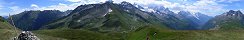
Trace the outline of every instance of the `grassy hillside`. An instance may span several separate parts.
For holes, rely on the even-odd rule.
[[[112,35],[108,34],[106,34],[90,31],[86,30],[74,29],[53,29],[51,30],[45,30],[33,31],[33,33],[37,34],[37,35],[40,39],[47,40],[55,40],[53,39],[58,40],[56,39],[63,40],[117,40],[122,39],[118,37],[122,35],[116,35],[116,33],[110,34]],[[109,35],[111,36],[108,36]]]
[[[9,40],[18,35],[17,34],[16,32],[20,32],[18,30],[14,30],[14,27],[12,26],[5,20],[0,16],[0,37],[1,35],[0,40]]]
[[[160,27],[142,27],[144,28],[140,28],[134,31],[131,31],[127,33],[112,32],[108,33],[103,33],[91,31],[78,29],[58,29],[44,30],[34,31],[35,34],[40,38],[46,40],[146,40],[148,37],[151,40],[240,40],[244,39],[244,30],[230,30],[226,31],[218,30],[173,30],[163,29]],[[156,31],[156,35],[155,33]]]
[[[231,30],[227,31],[213,30],[164,30],[157,27],[149,27],[144,29],[143,29],[139,31],[132,32],[128,34],[128,39],[126,40],[146,40],[147,36],[150,40],[243,40],[244,38],[244,31],[242,30]],[[154,36],[155,31],[156,33]]]

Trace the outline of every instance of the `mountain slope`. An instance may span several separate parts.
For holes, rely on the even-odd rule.
[[[195,13],[195,16],[199,19],[199,23],[197,23],[201,25],[199,26],[202,26],[212,18],[213,17],[200,13]]]
[[[45,24],[49,22],[57,19],[67,15],[67,13],[56,10],[48,10],[40,11],[36,10],[38,11],[25,11],[19,14],[15,15],[12,16],[15,24],[16,24],[16,27],[21,29],[22,30],[37,30],[38,29]]]
[[[185,18],[181,18],[188,15],[180,15],[175,13],[171,11],[167,8],[162,7],[164,6],[154,4],[150,4],[148,7],[144,8],[139,8],[143,11],[147,11],[146,12],[152,13],[153,17],[154,15],[156,19],[157,18],[159,21],[160,19],[160,22],[164,24],[169,28],[177,30],[194,30],[198,28],[193,28],[196,26],[189,25],[192,23],[188,21],[192,21]],[[187,13],[183,13],[181,14],[185,14]],[[193,22],[192,24],[194,24]]]
[[[17,30],[10,24],[2,17],[0,15],[0,37],[1,35],[0,40],[10,40],[14,37],[18,35],[16,34],[20,31]]]
[[[0,29],[14,29],[14,27],[9,24],[6,20],[5,18],[4,20],[4,18],[0,16],[0,24],[1,22],[0,26],[1,24]]]
[[[130,35],[127,38],[127,40],[148,40],[146,39],[153,40],[243,40],[244,34],[243,35],[244,31],[242,30],[228,30],[230,31],[226,30],[228,31],[211,30],[162,30],[161,28],[157,27],[146,27],[148,28],[144,28],[138,31],[132,32],[127,34]]]
[[[139,5],[135,5],[135,6],[143,11],[149,12],[156,16],[160,21],[166,25],[168,25],[166,26],[172,29],[181,30],[201,30],[201,26],[211,18],[211,17],[208,16],[203,14],[199,13],[194,14],[187,11],[181,11],[177,13],[175,13],[171,11],[167,8],[164,7],[164,6],[156,4],[148,4],[148,6],[142,5],[144,7],[142,7]]]
[[[243,19],[244,21],[244,17],[242,13],[240,12],[242,11],[237,11],[229,10],[231,11],[222,14],[215,17],[209,21],[208,20],[208,24],[207,22],[205,26],[203,26],[204,29],[219,30],[240,30],[244,29],[244,24],[242,23],[244,23]]]
[[[178,13],[180,19],[181,17],[181,20],[185,20],[188,24],[190,29],[191,28],[196,29],[200,29],[199,26],[201,25],[197,24],[200,22],[199,18],[198,18],[193,14],[187,11],[181,11],[179,12]]]
[[[119,4],[115,4],[110,2],[107,2],[103,4],[94,4],[86,5],[82,5],[78,7],[65,18],[63,19],[48,25],[45,27],[48,29],[56,28],[60,26],[61,27],[66,27],[76,29],[80,29],[80,28],[84,29],[100,31],[127,31],[136,29],[140,27],[147,26],[145,25],[149,25],[160,24],[154,21],[157,19],[153,17],[155,16],[151,16],[151,15],[152,14],[141,11],[135,7],[131,4],[126,2],[123,2]]]
[[[121,40],[126,39],[127,33],[145,27],[150,27],[152,26],[163,27],[161,28],[166,30],[169,28],[167,28],[163,25],[150,13],[145,12],[138,9],[131,4],[127,2],[124,2],[117,4],[110,2],[105,2],[107,3],[99,4],[93,4],[83,5],[79,6],[70,13],[69,15],[62,18],[60,20],[54,21],[49,24],[42,27],[43,30],[39,30],[35,32],[33,33],[35,33],[43,35],[47,35],[61,38],[79,40],[86,39],[82,37],[90,37],[86,40],[90,39],[94,39],[94,37],[95,36],[88,36],[91,35],[99,35],[95,37],[96,39],[96,37],[101,40],[102,40],[105,38],[113,38],[110,40]],[[77,35],[72,35],[78,38],[62,36],[65,34],[77,34]],[[78,35],[83,35],[85,36],[76,36]],[[61,34],[56,34],[55,32],[59,33]],[[54,33],[55,33],[55,35],[51,35]],[[65,32],[66,31],[68,32]],[[80,32],[77,32],[78,31]]]

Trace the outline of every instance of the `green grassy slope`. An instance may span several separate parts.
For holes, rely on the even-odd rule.
[[[15,30],[2,29],[0,29],[0,37],[1,35],[0,40],[10,40],[18,35],[17,34],[15,31]]]
[[[18,30],[14,30],[14,27],[12,26],[5,20],[0,16],[0,37],[1,35],[0,40],[10,40],[16,36],[17,36],[17,33],[15,32],[20,32]]]
[[[242,30],[223,31],[217,30],[163,30],[159,28],[155,27],[148,27],[150,28],[146,28],[139,31],[129,33],[128,35],[128,39],[126,40],[146,40],[147,36],[148,36],[150,40],[243,40],[244,38],[244,31]],[[158,32],[155,34],[154,36],[154,32]]]
[[[43,30],[33,31],[33,33],[37,34],[37,36],[41,39],[51,40],[55,39],[64,40],[114,40],[118,39],[117,40],[121,38],[116,38],[114,35],[112,38],[112,35],[108,36],[106,35],[108,34],[97,33],[99,32],[94,32],[86,30],[74,29],[53,29],[51,30]],[[117,34],[112,34],[115,35]]]
[[[131,31],[127,33],[120,33],[116,32],[104,33],[97,32],[85,30],[77,29],[60,29],[44,30],[35,31],[32,33],[35,33],[39,38],[47,40],[146,40],[147,37],[147,35],[150,40],[240,40],[244,39],[244,30],[230,30],[226,31],[218,30],[173,30],[163,29],[160,27],[155,27],[149,26],[151,27],[146,27],[140,28],[134,31]],[[154,36],[155,31],[156,33]]]

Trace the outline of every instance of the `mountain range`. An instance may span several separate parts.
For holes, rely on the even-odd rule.
[[[244,21],[244,17],[241,11],[239,10],[237,11],[231,10],[228,12],[226,12],[211,19],[206,23],[206,26],[205,24],[203,28],[205,29],[218,30],[242,30],[244,26],[243,22],[244,23],[243,19]]]
[[[102,32],[117,31],[121,32],[126,31],[131,31],[137,29],[141,27],[143,27],[147,26],[152,25],[156,26],[156,24],[160,24],[155,16],[151,16],[153,15],[150,13],[145,12],[140,10],[133,5],[127,2],[123,2],[119,4],[114,4],[110,2],[108,2],[101,4],[97,4],[83,5],[79,6],[70,13],[69,15],[62,19],[45,26],[44,27],[43,29],[48,29],[61,28],[65,27],[63,28],[81,29],[84,29],[96,31]]]
[[[199,13],[191,13],[187,11],[181,11],[177,13],[175,13],[171,11],[167,8],[165,8],[162,6],[157,6],[152,4],[151,6],[148,6],[148,8],[145,8],[139,5],[131,4],[127,2],[117,3],[117,4],[110,2],[105,2],[107,3],[99,4],[91,4],[78,6],[76,9],[63,12],[56,10],[46,10],[42,11],[36,10],[30,11],[26,11],[16,15],[13,15],[14,23],[17,25],[15,26],[23,30],[29,30],[48,29],[52,29],[65,27],[77,29],[82,28],[92,30],[101,30],[105,28],[110,30],[113,29],[122,29],[119,31],[124,30],[132,30],[148,25],[156,25],[165,26],[171,29],[182,30],[201,30],[201,26],[211,18],[213,18],[212,17]],[[124,25],[119,25],[119,24],[123,24]]]
[[[234,38],[226,36],[223,35],[226,35],[235,36],[235,34],[242,35],[241,31],[228,31],[231,30],[242,30],[244,26],[244,17],[241,11],[237,11],[231,10],[230,11],[217,16],[213,17],[200,13],[201,12],[194,13],[187,11],[182,10],[182,11],[176,13],[167,8],[163,6],[152,4],[148,6],[141,6],[136,4],[132,4],[128,2],[114,3],[112,2],[114,1],[106,1],[105,3],[95,4],[89,4],[81,5],[77,7],[73,10],[64,11],[54,10],[45,10],[41,11],[39,10],[35,10],[25,11],[18,14],[14,15],[11,16],[6,19],[1,18],[0,22],[7,22],[6,20],[13,25],[13,23],[11,23],[10,17],[12,17],[15,25],[18,28],[25,31],[32,31],[36,34],[41,38],[46,38],[43,40],[57,40],[61,39],[76,40],[80,40],[84,39],[91,40],[143,40],[147,38],[148,37],[154,38],[154,40],[158,39],[167,40],[186,40],[190,38],[197,40],[202,39],[200,38],[207,39],[216,39],[221,40],[221,38],[234,39],[236,39]],[[199,31],[181,31],[183,30],[201,30]],[[223,32],[222,30],[227,30],[227,32]],[[207,35],[206,37],[201,35]],[[215,30],[213,31],[208,31],[210,30]],[[232,33],[227,33],[229,32],[234,32]],[[182,36],[186,36],[187,37],[182,37]],[[237,37],[241,37],[243,36],[239,36]],[[56,38],[58,39],[53,39]]]
[[[61,12],[57,10],[50,10],[38,11],[40,10],[32,11],[26,11],[19,14],[13,16],[15,22],[17,27],[23,30],[29,30],[48,29],[53,29],[61,27],[76,28],[81,28],[85,27],[85,29],[89,29],[94,30],[92,29],[100,30],[100,27],[102,27],[106,25],[109,26],[113,26],[116,28],[111,28],[114,29],[119,29],[115,26],[125,26],[127,27],[121,29],[125,30],[130,30],[140,28],[137,26],[144,26],[140,24],[155,24],[159,25],[166,26],[171,29],[182,30],[201,30],[200,26],[204,24],[207,20],[211,18],[212,17],[199,13],[194,14],[187,11],[180,11],[179,13],[175,13],[171,11],[167,8],[165,8],[162,6],[158,6],[152,5],[150,6],[146,9],[142,7],[141,8],[137,7],[140,5],[134,5],[127,2],[123,2],[119,4],[115,4],[111,2],[105,2],[107,3],[100,4],[96,4],[82,5],[73,10],[69,10],[65,12]],[[155,11],[156,12],[152,12],[146,11],[144,10],[149,10],[147,9],[151,9]],[[110,13],[114,13],[119,16],[113,16],[115,15],[110,16]],[[123,25],[114,25],[118,23],[119,24],[125,24]],[[25,21],[28,20],[29,20],[29,22]],[[111,23],[112,21],[112,25]]]
[[[171,11],[167,8],[164,7],[164,6],[152,4],[147,7],[145,8],[139,8],[143,11],[150,12],[154,14],[154,16],[155,14],[158,19],[159,17],[159,21],[160,19],[162,23],[166,24],[169,28],[179,30],[201,30],[201,26],[205,24],[204,23],[208,21],[208,20],[212,18],[213,17],[197,12],[199,13],[193,13],[186,11],[181,11],[177,13],[175,13]],[[153,9],[153,13],[152,11],[151,9]],[[138,6],[137,4],[136,6]]]

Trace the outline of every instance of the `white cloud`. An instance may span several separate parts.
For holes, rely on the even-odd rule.
[[[230,3],[238,1],[241,1],[239,0],[219,0],[216,2],[226,2]]]
[[[60,3],[56,5],[52,5],[43,7],[38,6],[40,5],[35,4],[31,4],[30,7],[31,8],[21,8],[17,6],[9,7],[12,11],[11,13],[16,14],[17,14],[24,11],[31,10],[62,10],[60,11],[72,10],[76,8],[77,6],[85,4],[92,4],[97,3],[104,2],[107,0],[68,0],[66,1],[73,2],[72,4],[66,4]],[[128,2],[137,2],[137,3],[144,2],[151,3],[155,0],[152,1],[150,0],[146,0],[138,2],[139,0],[132,0]],[[129,1],[127,0],[113,0],[116,1],[115,4],[116,2],[119,3],[123,1]]]
[[[152,2],[148,1],[149,2],[143,2],[141,3],[146,5],[151,3],[163,5],[164,7],[168,8],[172,11],[174,11],[176,13],[180,11],[189,11],[193,13],[200,12],[208,15],[213,16],[220,14],[226,11],[228,11],[222,7],[226,6],[228,5],[225,5],[217,3],[217,0],[199,0],[195,2],[191,3],[184,3],[170,2],[166,0],[156,1],[152,0]],[[189,0],[180,0],[178,1],[183,1],[184,2]],[[141,2],[136,2],[139,3]]]
[[[226,10],[222,7],[226,6],[227,5],[219,4],[215,1],[217,0],[200,0],[198,1],[192,4],[194,5],[190,6],[189,6],[185,9],[188,9],[188,11],[195,12],[200,12],[208,15],[213,16],[220,14]]]
[[[35,4],[31,4],[31,7],[35,8],[39,8],[39,6]]]
[[[39,6],[35,4],[31,4],[30,7],[31,8],[21,8],[18,6],[7,7],[12,11],[10,13],[12,14],[16,14],[20,13],[24,11],[33,10],[58,10],[62,11],[71,10],[75,9],[76,7],[82,4],[83,3],[75,3],[68,5],[66,4],[60,3],[56,5],[52,5],[44,7],[39,7]],[[8,14],[8,13],[4,13],[7,14]]]
[[[53,5],[45,7],[41,7],[40,10],[62,10],[60,11],[72,10],[76,7],[78,6],[76,5],[68,5],[61,3],[57,4],[59,5]]]
[[[58,10],[62,11],[71,10],[75,9],[76,7],[82,4],[83,4],[85,3],[78,2],[78,1],[79,0],[73,0],[73,2],[77,1],[77,2],[77,3],[67,4],[60,3],[56,5],[53,5],[41,7],[39,5],[35,4],[31,4],[30,7],[31,8],[22,8],[18,6],[7,7],[11,10],[10,11],[9,13],[14,14],[16,14],[20,13],[24,11],[33,10]],[[0,7],[1,9],[1,4]],[[7,14],[8,14],[8,13],[4,13]]]
[[[75,9],[77,6],[85,4],[92,4],[97,3],[104,2],[107,0],[67,0],[65,1],[72,2],[72,4],[66,4],[60,3],[56,5],[52,5],[44,7],[39,7],[38,5],[34,4],[30,5],[31,8],[25,8],[28,10],[58,10],[62,11],[71,10]]]
[[[244,13],[244,9],[238,9],[243,13]]]
[[[11,15],[16,14],[17,14],[26,10],[28,9],[21,9],[21,8],[17,6],[12,6],[14,7],[8,7],[11,9],[11,13],[10,11]]]
[[[150,4],[152,3],[162,5],[167,8],[168,8],[173,11],[175,12],[184,11],[189,11],[194,13],[195,12],[199,12],[213,16],[218,14],[222,14],[219,12],[222,12],[227,11],[222,7],[227,5],[220,4],[216,3],[222,1],[227,1],[225,0],[199,0],[195,2],[191,3],[182,3],[170,2],[166,0],[113,0],[115,4],[116,3],[119,3],[123,1],[125,1],[129,2],[133,4],[134,3],[143,4],[148,5],[146,4]],[[104,2],[107,0],[65,0],[72,3],[73,4],[66,4],[60,3],[56,5],[52,5],[44,7],[41,7],[35,4],[30,5],[31,8],[25,8],[17,10],[16,9],[18,8],[15,8],[15,11],[23,11],[23,9],[28,10],[60,10],[62,11],[75,9],[77,6],[85,4],[92,4],[97,3]],[[189,1],[187,0],[178,0],[181,1]],[[233,2],[233,1],[234,0],[230,1]],[[239,0],[235,0],[237,1]],[[229,1],[231,0],[228,0]]]
[[[225,11],[225,9],[222,9],[224,8],[222,7],[227,5],[219,4],[216,2],[225,1],[231,1],[229,2],[237,1],[239,0],[199,0],[193,3],[184,3],[184,4],[182,3],[170,2],[166,0],[113,0],[115,4],[116,3],[119,3],[123,1],[125,1],[129,2],[133,4],[134,3],[143,4],[148,5],[146,4],[151,4],[151,3],[163,5],[164,7],[168,8],[173,11],[175,12],[184,11],[189,11],[194,13],[195,12],[199,12],[213,16],[219,14],[221,14],[219,13]],[[58,10],[62,10],[73,9],[78,6],[82,4],[91,4],[103,2],[107,1],[105,0],[67,0],[65,1],[73,2],[73,4],[67,5],[68,4],[63,4],[61,3],[57,5],[53,5],[46,7],[40,7],[41,10],[46,10],[46,9],[50,10],[54,9]],[[181,1],[189,1],[187,0],[178,0]],[[210,11],[211,10],[213,11]]]
[[[88,4],[92,4],[101,2],[105,2],[107,0],[66,0],[66,1],[75,3]]]
[[[31,6],[31,8],[28,9],[35,10],[40,10],[38,5],[34,4],[31,4],[30,8]]]
[[[80,2],[82,0],[68,0],[66,1],[73,2]]]
[[[71,10],[75,9],[78,5],[79,7],[79,3],[76,3],[69,5],[61,3],[57,4],[59,5],[52,5],[44,7],[39,7],[38,5],[34,4],[30,5],[31,8],[26,8],[26,10],[58,10],[62,11]]]
[[[16,14],[20,13],[24,11],[33,10],[60,10],[61,11],[72,10],[78,6],[79,5],[74,4],[70,5],[62,4],[64,3],[60,3],[57,5],[53,5],[45,7],[39,7],[39,6],[35,4],[31,4],[30,7],[32,8],[20,8],[19,6],[15,6],[9,7],[11,10],[10,14],[11,13],[12,14]]]
[[[191,3],[187,3],[185,4],[173,2],[165,1],[164,0],[157,3],[161,4],[160,3],[165,7],[168,8],[173,11],[177,13],[177,12],[182,11],[189,11],[193,13],[200,12],[208,15],[213,16],[220,14],[222,14],[220,13],[225,11],[225,9],[223,7],[227,5],[219,4],[215,1],[217,0],[199,0],[195,2]]]

